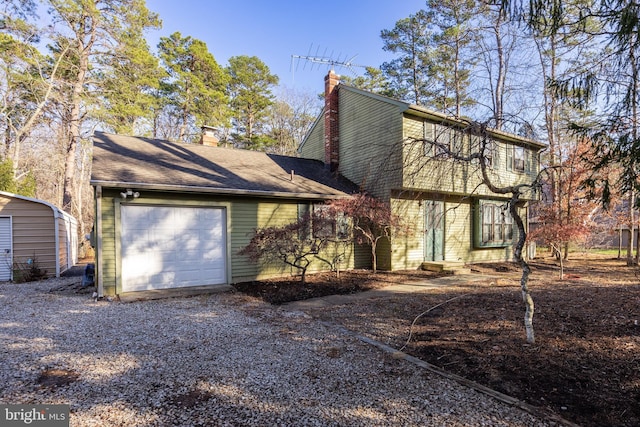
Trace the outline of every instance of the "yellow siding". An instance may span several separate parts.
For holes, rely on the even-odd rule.
[[[405,116],[404,123],[405,140],[403,154],[403,165],[404,169],[402,189],[417,189],[425,191],[454,194],[472,194],[480,196],[489,196],[494,195],[482,182],[482,177],[478,161],[466,162],[455,162],[449,159],[436,158],[431,155],[425,155],[425,149],[423,124],[425,120],[421,118]],[[511,142],[501,141],[497,144],[496,166],[489,169],[489,177],[494,186],[501,187],[533,182],[538,172],[538,165],[537,161],[532,162],[532,170],[528,172],[516,172],[507,169],[507,148],[512,146]],[[466,138],[463,147],[463,153],[467,155],[472,152],[478,152],[472,139]],[[537,159],[537,155],[534,150],[527,148],[530,158]],[[523,198],[533,199],[533,194],[523,194]]]
[[[101,252],[95,255],[101,257],[100,264],[102,268],[102,283],[105,295],[116,295],[116,252],[115,225],[115,218],[114,195],[118,192],[114,191],[110,192],[104,191],[101,205],[102,207],[102,241]]]
[[[245,257],[235,255],[249,243],[253,230],[258,227],[282,226],[297,220],[298,216],[298,201],[263,201],[259,203],[249,200],[239,203],[233,203],[233,212],[232,259],[233,283],[277,276],[298,274],[298,270],[279,262],[268,264],[260,263],[256,264],[248,262]],[[354,267],[354,259],[353,248],[350,244],[345,254],[345,261],[339,265],[341,269],[349,269]],[[329,270],[329,264],[314,258],[308,269],[309,273]],[[321,256],[326,259],[331,260],[342,249],[332,244]],[[255,216],[250,215],[252,211],[257,212]]]
[[[406,222],[405,225],[409,227],[410,233],[405,236],[392,238],[392,244],[391,261],[393,270],[417,269],[424,260],[424,210],[421,203],[417,200],[396,199],[392,199],[391,202],[392,209]]]
[[[236,254],[249,243],[253,230],[260,227],[279,226],[295,221],[297,217],[297,203],[265,202],[256,203],[256,201],[247,200],[232,203],[231,211],[231,237],[232,283],[243,281],[252,280],[257,277],[266,277],[285,273],[290,270],[280,265],[263,265],[251,263],[244,257]]]
[[[458,261],[470,263],[493,261],[513,260],[513,246],[494,248],[473,248],[473,236],[474,228],[472,203],[467,200],[450,198],[444,204],[444,233],[445,239],[443,252],[445,261]],[[406,236],[392,238],[391,248],[386,242],[379,245],[379,268],[397,270],[412,269],[419,268],[424,259],[424,205],[419,199],[392,199],[391,203],[396,213],[402,216],[413,229],[412,233]],[[521,208],[520,213],[526,219],[526,208]]]
[[[470,250],[472,250],[472,229],[473,219],[471,213],[471,204],[467,202],[457,201],[445,203],[445,228],[444,233],[446,237],[444,247],[444,259],[447,261],[466,261]]]

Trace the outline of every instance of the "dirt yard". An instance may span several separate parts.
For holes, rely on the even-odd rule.
[[[533,261],[530,288],[536,307],[534,321],[536,345],[526,344],[523,320],[524,311],[519,286],[520,271],[510,263],[473,265],[473,273],[491,276],[484,281],[437,289],[417,294],[398,294],[362,300],[329,310],[319,310],[311,315],[340,323],[353,330],[381,341],[447,370],[534,405],[550,409],[566,419],[584,426],[640,426],[640,278],[638,269],[626,267],[623,260],[576,253],[566,262],[564,280],[559,280],[559,267],[551,257]],[[299,282],[269,281],[238,285],[238,289],[275,304],[329,294],[358,292],[416,279],[434,277],[433,273],[419,272],[377,273],[357,271],[343,273],[339,279],[329,274],[311,276],[304,288]]]

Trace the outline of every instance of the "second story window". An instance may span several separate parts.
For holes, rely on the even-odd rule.
[[[451,148],[451,144],[453,129],[447,127],[442,125],[435,125],[435,156],[441,156],[446,155],[450,152]]]
[[[515,145],[513,146],[507,146],[507,168],[514,171],[519,172],[529,172],[531,169],[530,158],[530,154],[529,150],[524,147]]]
[[[469,135],[461,130],[446,125],[424,122],[423,126],[424,152],[425,156],[443,157],[445,158],[463,155],[469,144]]]
[[[496,168],[498,164],[498,143],[491,139],[487,138],[485,145],[484,152],[485,160],[488,167],[492,168]]]
[[[513,166],[514,170],[523,172],[525,171],[526,157],[525,159],[526,153],[524,147],[516,146],[514,147]]]

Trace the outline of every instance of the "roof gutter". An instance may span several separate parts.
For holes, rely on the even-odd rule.
[[[145,189],[149,190],[179,192],[215,194],[277,198],[293,198],[323,200],[347,198],[352,197],[348,193],[336,194],[329,194],[307,193],[249,190],[195,186],[176,185],[166,184],[157,184],[130,182],[116,182],[96,180],[91,180],[90,184],[95,187],[108,188],[113,188],[134,187],[141,190]]]
[[[418,105],[413,104],[407,108],[406,112],[413,115],[434,120],[438,120],[451,125],[468,126],[474,122],[472,120],[463,118],[457,118],[438,112],[430,110]],[[534,147],[538,150],[547,149],[547,145],[537,141],[492,128],[487,128],[487,132],[491,135],[499,137],[504,140],[518,143]]]

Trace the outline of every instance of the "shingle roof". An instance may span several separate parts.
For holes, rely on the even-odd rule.
[[[205,146],[197,144],[183,144],[154,139],[116,135],[96,132],[93,138],[93,158],[91,184],[116,187],[124,186],[171,191],[180,191],[267,196],[321,198],[341,197],[357,191],[357,186],[343,178],[334,176],[320,161],[268,154],[261,152]]]

